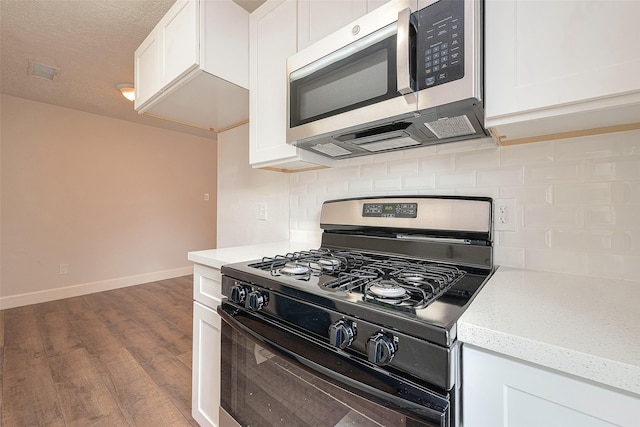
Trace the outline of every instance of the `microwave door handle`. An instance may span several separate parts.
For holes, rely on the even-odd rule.
[[[411,87],[410,66],[410,25],[411,11],[408,7],[398,12],[397,41],[396,51],[397,71],[397,89],[400,94],[405,95],[413,92]]]

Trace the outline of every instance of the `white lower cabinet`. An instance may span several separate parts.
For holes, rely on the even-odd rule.
[[[217,427],[219,423],[220,383],[220,357],[221,319],[216,310],[221,301],[221,277],[220,270],[196,264],[194,268],[194,293],[193,322],[193,349],[192,372],[192,417],[203,427]]]
[[[463,346],[462,411],[463,427],[498,427],[502,426],[517,427],[572,427],[637,426],[640,419],[640,397],[555,371],[493,353],[465,344]]]

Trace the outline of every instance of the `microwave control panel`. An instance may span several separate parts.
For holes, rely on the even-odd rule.
[[[463,78],[464,74],[464,0],[440,0],[418,11],[418,24],[416,48],[417,75],[418,91]]]

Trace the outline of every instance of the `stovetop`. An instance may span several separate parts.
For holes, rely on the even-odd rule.
[[[463,299],[471,297],[471,292],[452,288],[467,272],[456,266],[422,260],[417,260],[352,251],[321,248],[317,250],[303,251],[263,258],[260,262],[251,263],[250,267],[267,271],[274,277],[284,276],[307,282],[313,277],[319,277],[318,284],[320,288],[332,291],[358,294],[361,300],[409,312],[425,308],[440,296],[450,291],[450,295],[455,295]]]
[[[465,266],[358,251],[322,248],[274,256],[252,261],[222,266],[222,274],[245,283],[254,284],[279,294],[347,315],[373,322],[382,327],[400,331],[443,346],[450,346],[455,339],[457,320],[490,274],[492,269]]]
[[[323,203],[319,224],[324,231],[320,248],[263,258],[249,262],[223,266],[222,275],[246,283],[248,292],[254,285],[277,295],[289,297],[373,323],[445,346],[451,345],[456,335],[456,321],[493,270],[492,253],[492,199],[483,197],[434,196],[389,196],[385,197],[334,200]]]

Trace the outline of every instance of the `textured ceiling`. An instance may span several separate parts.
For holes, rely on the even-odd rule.
[[[214,133],[139,114],[133,110],[133,103],[125,99],[116,88],[117,83],[133,82],[134,68],[134,51],[176,0],[0,0],[0,89],[2,93],[83,111],[215,139]],[[29,60],[60,68],[60,73],[52,82],[28,75]],[[264,1],[238,0],[239,4],[250,11]]]

